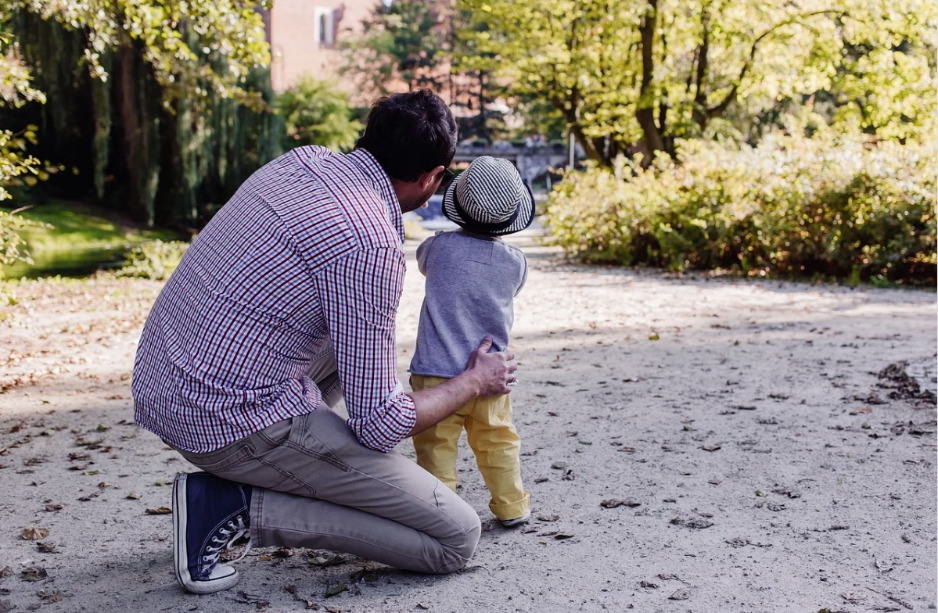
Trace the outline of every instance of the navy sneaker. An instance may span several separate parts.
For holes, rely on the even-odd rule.
[[[248,533],[251,488],[207,473],[176,474],[173,487],[173,524],[174,562],[177,579],[186,590],[199,594],[211,593],[231,588],[238,582],[238,571],[229,565],[218,562],[221,552],[229,548],[234,541]]]

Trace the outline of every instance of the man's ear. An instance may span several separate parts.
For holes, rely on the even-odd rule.
[[[424,190],[428,189],[431,183],[436,180],[444,169],[444,166],[438,166],[421,174],[418,180],[419,183]]]

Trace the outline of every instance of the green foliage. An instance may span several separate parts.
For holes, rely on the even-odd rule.
[[[142,244],[130,250],[127,256],[125,265],[116,272],[116,276],[160,280],[167,280],[178,265],[189,246],[189,243],[180,241],[165,241],[157,240]]]
[[[286,128],[283,141],[283,149],[288,150],[301,145],[321,145],[334,150],[350,150],[354,145],[359,133],[363,129],[363,125],[353,118],[347,95],[342,92],[334,80],[321,80],[307,75],[280,95],[276,102],[278,110],[283,119]]]
[[[261,18],[255,9],[257,2],[242,0],[217,0],[213,2],[178,2],[167,0],[71,0],[67,2],[52,0],[6,0],[1,16],[5,21],[16,14],[31,14],[60,25],[68,31],[81,31],[84,35],[82,47],[83,63],[94,78],[106,80],[110,75],[107,59],[110,51],[141,44],[145,60],[164,93],[163,103],[168,106],[175,97],[194,95],[207,98],[213,90],[223,98],[234,97],[248,104],[263,105],[260,95],[248,87],[248,76],[252,69],[269,64],[269,48],[266,42]],[[187,85],[199,79],[204,86],[189,92]]]
[[[589,158],[611,169],[616,156],[642,150],[648,163],[658,150],[677,155],[676,143],[682,139],[727,136],[735,140],[764,128],[757,123],[791,103],[810,99],[824,102],[824,112],[845,131],[861,131],[889,139],[911,139],[935,132],[935,30],[938,20],[935,3],[924,0],[824,0],[748,2],[725,0],[623,0],[459,0],[456,7],[472,15],[472,22],[461,35],[474,41],[475,65],[493,69],[511,96],[524,101],[537,99],[549,102],[561,115]]]
[[[99,267],[111,265],[122,257],[129,245],[148,240],[178,238],[178,234],[164,231],[146,230],[130,225],[126,219],[104,210],[72,201],[52,201],[18,210],[11,221],[17,224],[7,242],[14,240],[21,251],[27,248],[30,257],[8,262],[1,268],[5,277],[10,278],[46,276],[53,274],[69,274],[90,272]],[[0,209],[0,219],[10,216],[10,212]]]
[[[11,212],[0,210],[0,278],[4,277],[4,269],[17,262],[31,263],[32,260],[23,235],[24,230],[40,228],[43,224],[24,218],[15,211]]]
[[[29,125],[16,133],[8,129],[0,129],[0,202],[12,196],[6,188],[13,185],[34,184],[39,180],[44,180],[56,169],[44,168],[41,161],[27,153],[27,147],[36,142],[37,126]],[[10,43],[10,37],[0,34],[0,107],[20,107],[31,100],[42,104],[45,100],[43,93],[32,87],[30,74],[20,58],[17,46]],[[19,211],[0,211],[0,278],[4,268],[17,262],[31,262],[30,254],[21,233],[27,228],[37,228],[43,225],[15,214]]]
[[[587,261],[665,267],[672,270],[731,270],[750,275],[834,278],[934,285],[936,269],[936,150],[933,144],[902,146],[891,141],[873,145],[859,138],[838,138],[823,133],[811,138],[774,135],[758,148],[743,146],[737,149],[697,141],[683,143],[682,164],[661,156],[647,169],[620,161],[612,172],[595,167],[583,173],[569,173],[551,195],[546,216],[554,240],[570,254]]]
[[[439,3],[428,0],[398,0],[388,5],[378,0],[371,15],[362,22],[362,35],[345,44],[343,49],[346,60],[345,72],[354,78],[363,90],[385,94],[394,91],[402,82],[408,89],[427,88],[438,91],[444,87],[448,72],[448,60],[445,56],[446,37],[442,27],[444,19]]]
[[[88,194],[148,225],[199,225],[210,215],[213,202],[224,201],[250,172],[276,155],[280,145],[276,119],[269,111],[269,50],[254,2],[235,0],[207,3],[182,3],[163,0],[81,0],[66,3],[49,0],[9,0],[0,9],[0,30],[14,36],[25,65],[30,67],[36,88],[57,102],[41,108],[34,104],[0,115],[0,121],[43,125],[43,135],[33,152],[71,168],[73,173],[62,173],[49,186],[72,197]]]

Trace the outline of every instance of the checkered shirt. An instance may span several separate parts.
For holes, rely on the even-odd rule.
[[[387,452],[408,435],[416,420],[415,406],[397,379],[395,321],[405,273],[402,214],[390,180],[372,156],[362,149],[343,156],[319,147],[302,147],[281,156],[254,173],[196,238],[157,299],[146,322],[137,351],[132,384],[136,422],[174,446],[192,452],[216,451],[278,421],[313,411],[321,404],[321,392],[307,374],[314,359],[332,344],[352,430],[364,446]]]

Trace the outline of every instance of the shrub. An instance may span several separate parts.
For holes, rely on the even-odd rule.
[[[278,97],[277,104],[278,111],[283,117],[286,129],[282,145],[285,151],[303,145],[320,145],[336,151],[352,149],[363,125],[352,117],[352,111],[346,94],[340,90],[337,83],[331,80],[320,80],[310,76],[304,76],[293,86]]]
[[[167,241],[155,240],[136,246],[129,251],[124,266],[115,273],[117,277],[129,277],[159,280],[167,280],[179,263],[190,243],[179,241]]]
[[[33,263],[25,240],[22,234],[24,230],[52,227],[47,224],[31,220],[16,214],[18,210],[10,211],[0,210],[0,278],[2,278],[4,267],[12,265],[18,262]]]
[[[546,216],[553,238],[569,254],[586,261],[663,267],[675,270],[727,269],[748,274],[876,280],[922,285],[935,283],[936,262],[936,149],[931,145],[868,144],[857,138],[806,138],[775,136],[758,147],[727,148],[711,143],[683,143],[680,165],[660,157],[647,170],[622,162],[612,171],[592,168],[582,173],[568,174],[551,195]]]

